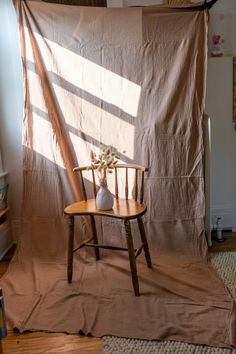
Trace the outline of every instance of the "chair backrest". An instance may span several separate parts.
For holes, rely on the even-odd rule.
[[[129,169],[133,169],[135,174],[134,181],[134,201],[139,201],[142,205],[144,196],[144,173],[149,169],[143,165],[135,164],[118,164],[114,166],[115,189],[115,198],[118,199],[119,195],[119,181],[118,183],[119,178],[118,174],[120,169],[125,169],[125,199],[128,199],[129,191],[129,175],[128,173]],[[79,172],[81,180],[82,189],[84,201],[88,200],[87,199],[87,195],[84,181],[84,177],[83,172],[87,171],[91,172],[92,176],[93,190],[94,198],[96,198],[97,190],[95,175],[95,169],[91,166],[85,166],[81,167],[76,167],[72,170],[75,172]],[[139,175],[141,172],[141,181],[139,184]]]

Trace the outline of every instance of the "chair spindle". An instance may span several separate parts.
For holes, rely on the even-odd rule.
[[[135,201],[137,201],[138,193],[138,171],[139,170],[135,169],[135,184],[134,195]]]
[[[87,201],[87,196],[85,187],[84,182],[83,175],[81,170],[79,170],[80,175],[81,179],[82,191],[84,200]]]
[[[118,192],[119,194],[118,189],[118,179],[117,172],[117,168],[115,168],[115,198],[118,199]]]
[[[125,178],[125,198],[127,201],[128,197],[128,168],[125,168],[125,173],[126,171]]]
[[[144,192],[144,171],[142,171],[141,183],[140,196],[140,203],[143,204]]]
[[[94,169],[93,168],[91,169],[92,173],[93,185],[93,189],[94,197],[96,200],[96,196],[97,192],[95,178]]]

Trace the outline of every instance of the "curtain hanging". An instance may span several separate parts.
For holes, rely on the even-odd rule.
[[[234,326],[235,313],[233,300],[207,259],[207,247],[204,232],[204,184],[202,163],[203,151],[203,120],[206,78],[207,48],[207,13],[196,9],[170,10],[157,7],[117,9],[86,7],[74,7],[34,1],[15,1],[19,23],[25,82],[24,153],[24,188],[22,218],[22,235],[16,254],[7,274],[1,282],[4,292],[9,327],[23,330],[41,330],[74,333],[81,331],[98,336],[106,334],[136,338],[178,340],[215,346],[229,347],[235,344]],[[63,211],[66,205],[80,198],[80,182],[72,172],[74,165],[88,165],[90,150],[99,151],[100,143],[111,146],[119,153],[122,161],[142,163],[149,167],[145,195],[148,211],[145,221],[154,267],[149,271],[141,258],[138,262],[141,296],[137,299],[133,296],[127,257],[104,251],[101,261],[97,262],[89,251],[75,255],[75,269],[73,283],[68,285],[66,279],[66,262],[67,236]],[[97,220],[99,241],[116,245],[125,242],[122,226],[110,221]],[[83,224],[77,224],[77,241],[81,240],[87,230]],[[132,224],[135,239],[137,225]],[[120,182],[121,189],[125,178],[121,175]],[[92,186],[87,178],[87,187]],[[111,190],[113,185],[109,179]]]

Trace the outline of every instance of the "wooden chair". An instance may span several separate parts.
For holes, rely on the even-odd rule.
[[[144,192],[144,173],[148,169],[142,165],[130,164],[117,164],[114,169],[115,183],[115,196],[113,209],[107,211],[97,210],[95,201],[97,188],[96,187],[94,170],[91,166],[87,167],[77,167],[72,170],[78,172],[81,176],[83,195],[84,200],[79,202],[74,203],[68,206],[63,210],[68,219],[69,231],[68,254],[67,275],[68,279],[68,283],[71,283],[73,271],[73,253],[83,247],[95,247],[95,252],[96,260],[100,260],[99,248],[115,250],[128,251],[133,287],[135,296],[140,296],[138,277],[137,272],[136,259],[144,249],[147,266],[152,269],[152,265],[142,217],[146,212],[146,206],[143,202]],[[98,241],[94,215],[99,216],[105,216],[123,220],[126,234],[127,248],[104,245],[99,244]],[[74,249],[74,216],[90,215],[92,231],[92,236],[88,239],[82,242]],[[131,219],[137,219],[142,243],[140,247],[134,250],[134,248],[130,222]],[[94,199],[87,199],[87,196],[83,176],[83,171],[89,171],[92,175]],[[120,169],[125,169],[125,199],[119,198],[118,174]],[[134,195],[134,199],[128,199],[129,190],[128,171],[129,169],[133,169],[135,173]],[[139,175],[141,172],[141,185],[138,186]]]

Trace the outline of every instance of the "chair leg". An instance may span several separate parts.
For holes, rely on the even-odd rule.
[[[137,272],[136,260],[134,250],[132,235],[131,230],[130,222],[129,220],[125,220],[124,223],[125,227],[127,244],[129,256],[130,265],[132,280],[135,296],[139,296],[140,295],[139,290],[139,284]]]
[[[67,277],[68,283],[70,283],[72,282],[73,268],[73,252],[74,234],[74,216],[68,216],[69,233],[68,246],[68,252],[67,271]]]
[[[147,265],[149,268],[152,268],[152,264],[150,254],[148,245],[145,231],[142,219],[140,216],[138,219],[138,224],[141,237],[141,239],[143,243],[144,247],[144,251]]]
[[[98,244],[98,241],[96,228],[95,219],[93,215],[90,216],[91,219],[91,223],[93,236],[94,244]],[[99,248],[95,247],[95,254],[97,262],[99,260],[100,260]]]

